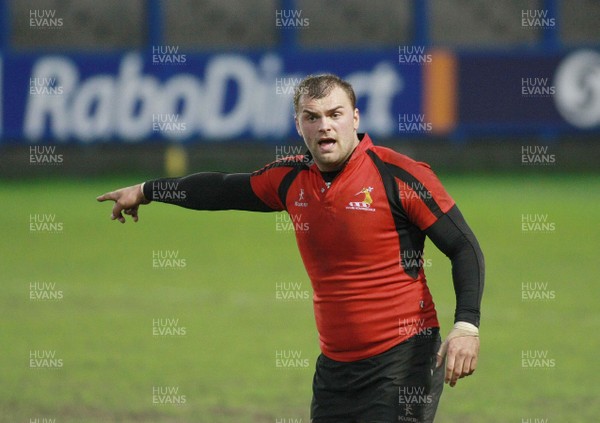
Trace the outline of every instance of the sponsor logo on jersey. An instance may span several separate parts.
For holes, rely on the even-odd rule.
[[[300,207],[308,207],[308,202],[305,201],[305,193],[304,189],[301,188],[297,199],[294,203],[295,206]]]
[[[354,195],[357,196],[363,196],[362,201],[350,201],[346,209],[351,210],[361,210],[373,212],[377,210],[371,207],[373,200],[371,194],[373,187],[366,187],[368,188],[363,187],[359,192]]]

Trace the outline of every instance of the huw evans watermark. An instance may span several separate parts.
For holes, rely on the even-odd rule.
[[[184,336],[188,333],[186,327],[180,324],[179,318],[153,318],[152,323],[152,336]]]
[[[309,362],[308,358],[302,358],[302,351],[298,350],[275,350],[275,368],[309,368]]]
[[[400,263],[403,269],[416,268],[423,268],[432,266],[432,258],[424,258],[424,251],[418,250],[402,250],[400,253]]]
[[[178,386],[152,386],[152,403],[158,405],[184,405],[187,403],[187,399],[186,395],[181,394]]]
[[[53,234],[62,233],[64,229],[64,223],[57,220],[57,215],[52,213],[48,214],[38,214],[29,214],[29,229],[30,233],[49,233]]]
[[[171,45],[152,45],[152,64],[182,65],[187,63],[187,58],[186,54],[180,53],[179,50],[179,46]]]
[[[530,369],[534,368],[539,369],[551,369],[556,367],[556,359],[549,357],[549,350],[521,350],[521,367],[524,368]]]
[[[299,156],[304,154],[304,149],[302,146],[284,145],[275,145],[275,161],[280,160],[291,157]]]
[[[182,269],[186,268],[187,264],[187,259],[180,257],[180,253],[179,250],[152,250],[152,267],[156,269]]]
[[[428,53],[425,53],[425,46],[407,45],[400,45],[398,48],[398,64],[427,64],[432,62],[432,55]]]
[[[551,85],[549,78],[527,77],[522,77],[521,80],[521,94],[523,97],[534,98],[539,98],[552,97],[556,92],[555,86]]]
[[[56,418],[44,417],[32,417],[30,418],[29,419],[29,423],[58,423],[58,421]]]
[[[521,299],[523,302],[544,301],[554,300],[556,298],[556,294],[555,290],[549,288],[548,282],[521,282]]]
[[[151,189],[151,196],[150,200],[155,200],[159,201],[163,200],[168,200],[173,201],[180,200],[182,201],[188,199],[188,192],[180,187],[181,182],[173,180],[167,180],[165,181],[156,181],[152,182]]]
[[[276,77],[275,80],[275,93],[278,95],[293,96],[298,89],[298,85],[302,82],[303,78],[295,77]],[[308,94],[308,87],[299,88],[300,94]]]
[[[427,121],[424,114],[405,113],[398,115],[398,131],[401,133],[410,133],[414,134],[419,133],[428,133],[432,131],[432,123]]]
[[[398,400],[399,404],[408,404],[417,405],[430,404],[434,401],[432,395],[428,394],[425,386],[399,386],[399,395]]]
[[[63,291],[57,288],[57,284],[54,282],[29,282],[29,299],[32,301],[55,301],[62,300],[64,296]]]
[[[310,296],[308,290],[302,288],[302,282],[277,282],[275,288],[275,296],[276,300],[281,301],[289,301],[308,300]]]
[[[29,9],[29,25],[31,28],[44,29],[59,29],[63,27],[64,23],[63,18],[57,16],[57,11],[54,9]]]
[[[548,214],[532,213],[521,214],[521,231],[524,233],[554,233],[556,230],[556,223],[550,220]]]
[[[64,161],[63,154],[57,152],[56,146],[29,146],[29,165],[48,165],[52,166],[57,165],[62,165]]]
[[[310,21],[308,17],[303,17],[303,11],[298,9],[277,9],[275,12],[275,23],[276,27],[281,28],[305,28],[310,25]]]
[[[555,28],[556,24],[556,19],[549,16],[549,11],[542,9],[521,9],[521,24],[522,28],[533,28],[537,29],[544,28]]]
[[[525,145],[521,147],[521,164],[529,166],[537,166],[535,165],[543,166],[556,165],[556,154],[549,152],[549,146]]]
[[[33,369],[58,369],[62,368],[64,364],[63,359],[58,357],[56,350],[30,350],[29,355],[29,367]]]
[[[64,92],[64,87],[58,84],[58,79],[54,77],[31,77],[29,81],[29,95],[62,95]]]
[[[432,193],[419,181],[401,181],[399,184],[399,196],[402,201],[419,200],[424,202],[432,199]]]
[[[301,214],[276,213],[275,213],[275,231],[280,232],[287,233],[296,231],[297,232],[307,232],[310,228],[308,222],[303,222]]]
[[[179,134],[184,133],[187,129],[186,123],[181,118],[179,114],[158,113],[160,114],[152,114],[152,128],[153,132],[165,133],[166,135],[173,134]]]
[[[399,336],[404,337],[411,337],[418,334],[425,335],[433,335],[435,330],[431,327],[426,327],[425,319],[418,319],[412,318],[410,319],[399,319]]]

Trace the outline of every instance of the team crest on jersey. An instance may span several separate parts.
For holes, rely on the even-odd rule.
[[[359,192],[355,194],[355,198],[357,196],[362,197],[362,201],[350,201],[346,209],[353,210],[361,210],[373,212],[377,209],[372,207],[373,200],[371,194],[372,191],[374,190],[373,187],[363,187]]]
[[[305,201],[305,193],[304,189],[301,188],[297,199],[294,203],[295,206],[298,207],[308,207],[308,202]]]

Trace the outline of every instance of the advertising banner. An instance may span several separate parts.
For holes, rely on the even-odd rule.
[[[241,139],[274,140],[297,135],[294,124],[292,102],[295,88],[306,74],[333,72],[350,81],[354,86],[361,115],[361,130],[383,137],[398,136],[398,114],[417,119],[421,113],[422,67],[418,64],[399,64],[396,53],[320,53],[287,55],[273,52],[250,54],[223,53],[205,54],[181,53],[177,47],[163,46],[146,53],[138,52],[109,55],[22,55],[5,57],[2,63],[2,134],[3,142],[71,142],[92,143],[116,140],[133,143],[149,140],[172,140],[176,141]]]
[[[525,53],[486,54],[480,53],[459,55],[458,106],[459,123],[465,132],[483,130],[490,132],[516,132],[596,130],[600,129],[600,52],[584,49],[561,55],[536,53]]]
[[[495,134],[600,130],[600,52],[587,49],[560,54],[524,53],[455,53],[445,50],[430,50],[408,47],[370,52],[325,52],[185,53],[175,46],[160,46],[144,52],[138,51],[116,54],[10,54],[0,58],[1,85],[0,136],[1,143],[98,143],[112,141],[135,143],[146,141],[191,142],[232,140],[275,141],[297,136],[294,123],[293,96],[296,85],[308,74],[333,72],[350,81],[355,88],[361,120],[359,129],[382,139],[455,134],[466,137],[482,131]]]

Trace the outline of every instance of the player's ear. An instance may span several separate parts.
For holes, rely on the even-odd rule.
[[[297,115],[294,115],[294,120],[296,129],[298,134],[302,137],[303,137],[300,127],[298,117]]]
[[[353,122],[354,130],[357,131],[359,126],[360,118],[359,109],[357,108],[354,109]]]

